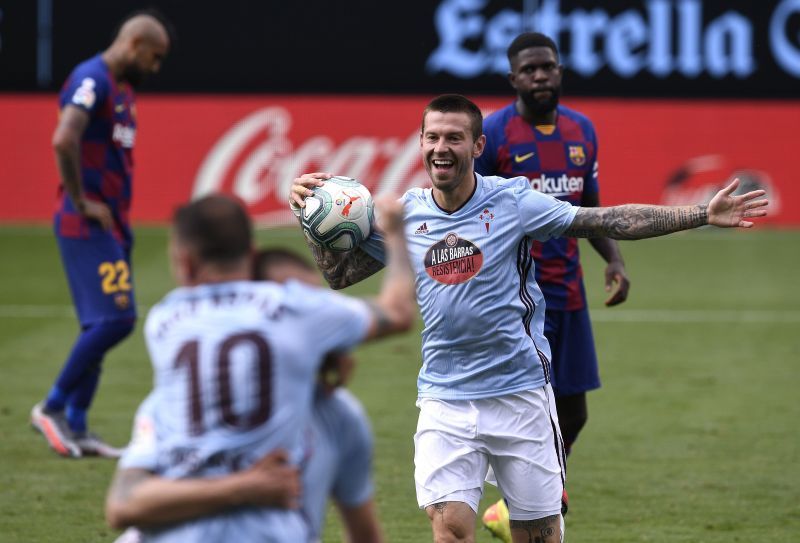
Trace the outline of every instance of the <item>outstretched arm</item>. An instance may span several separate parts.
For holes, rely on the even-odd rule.
[[[324,249],[306,240],[317,265],[331,288],[338,290],[359,282],[375,273],[384,267],[383,263],[358,248],[345,252],[336,252]],[[299,218],[300,209],[305,207],[304,199],[313,194],[311,187],[323,185],[323,181],[330,178],[333,174],[322,172],[315,172],[296,178],[291,186],[289,202],[293,213]]]
[[[663,206],[632,204],[603,208],[582,208],[578,211],[572,224],[564,233],[565,236],[590,238],[597,237],[606,237],[631,240],[660,236],[709,224],[721,227],[735,227],[750,228],[754,224],[747,219],[765,216],[768,199],[758,199],[766,193],[762,189],[737,196],[732,195],[740,183],[736,178],[732,183],[717,193],[708,205],[680,206]]]

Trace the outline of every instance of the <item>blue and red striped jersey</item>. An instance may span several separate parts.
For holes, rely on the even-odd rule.
[[[134,94],[128,84],[118,84],[99,53],[75,68],[65,82],[60,93],[59,106],[61,110],[70,105],[84,110],[89,114],[90,120],[81,140],[81,175],[84,194],[89,199],[102,202],[109,206],[114,218],[113,234],[122,243],[129,247],[132,240],[129,215],[132,192],[133,149],[136,132],[136,115]],[[90,228],[100,228],[91,224],[78,213],[61,185],[59,189],[56,217],[56,234],[67,237],[88,237]]]
[[[556,125],[534,126],[521,117],[513,103],[485,118],[483,129],[487,139],[485,151],[475,162],[475,170],[482,175],[496,175],[507,178],[526,176],[534,189],[577,206],[581,203],[584,194],[596,194],[598,190],[597,143],[594,127],[587,117],[566,107],[558,105]],[[575,310],[585,307],[586,301],[582,278],[583,274],[579,259],[578,239],[572,238],[557,238],[542,242],[534,242],[531,249],[536,268],[536,280],[543,292],[548,309]]]

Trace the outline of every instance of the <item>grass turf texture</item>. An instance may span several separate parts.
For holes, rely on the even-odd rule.
[[[781,231],[721,232],[708,229],[654,240],[622,243],[632,284],[630,300],[620,308],[603,308],[602,262],[583,241],[585,272],[604,386],[589,395],[590,419],[570,459],[568,488],[571,508],[567,520],[567,541],[618,542],[669,542],[792,541],[800,531],[800,440],[798,436],[800,372],[800,292],[797,271],[800,266],[800,232]],[[115,463],[97,459],[73,461],[58,458],[28,426],[29,409],[46,394],[78,330],[50,228],[21,226],[0,228],[0,368],[0,542],[109,542],[116,536],[103,522],[103,500]],[[427,517],[415,507],[412,435],[416,424],[415,380],[420,361],[419,335],[413,334],[359,349],[360,366],[351,387],[368,408],[376,436],[376,481],[379,510],[388,541],[417,542],[430,540]],[[133,412],[151,385],[151,372],[144,347],[140,319],[138,331],[107,358],[102,381],[90,419],[91,427],[116,445],[128,440]],[[139,227],[133,261],[139,306],[152,306],[172,285],[166,261],[164,229]],[[259,232],[262,244],[304,248],[298,229]],[[324,541],[341,541],[339,524],[331,513]],[[347,290],[350,294],[376,293],[378,278]],[[481,509],[498,497],[489,486]],[[477,541],[488,542],[491,536],[479,529]]]

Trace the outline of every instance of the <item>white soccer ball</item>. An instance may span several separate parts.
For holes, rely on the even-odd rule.
[[[334,251],[343,252],[354,248],[370,236],[373,219],[373,202],[370,191],[357,180],[348,177],[336,176],[325,181],[323,186],[313,188],[314,194],[305,198],[305,205],[301,213],[301,226],[307,239],[318,246]]]

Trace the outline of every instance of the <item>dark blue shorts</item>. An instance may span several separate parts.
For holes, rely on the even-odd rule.
[[[130,251],[119,242],[111,233],[93,228],[88,238],[72,238],[56,235],[63,265],[79,320],[82,327],[107,321],[136,319],[136,312],[132,273],[130,263]]]
[[[546,310],[544,332],[549,342],[552,354],[552,362],[551,382],[556,396],[565,396],[577,394],[601,387],[596,354],[588,309],[584,309],[575,311]]]

